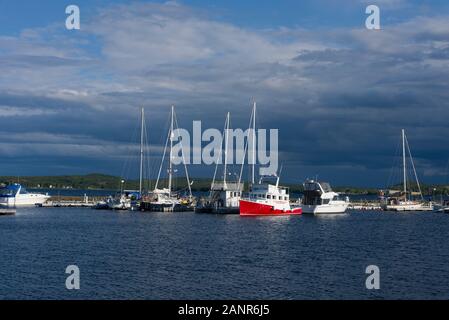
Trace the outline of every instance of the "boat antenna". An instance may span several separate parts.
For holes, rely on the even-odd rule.
[[[280,178],[283,168],[283,164],[281,164],[278,175],[277,174],[277,178],[276,187],[278,187]]]

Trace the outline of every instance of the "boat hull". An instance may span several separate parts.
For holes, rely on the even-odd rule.
[[[387,205],[382,208],[386,211],[408,212],[425,211],[432,211],[434,210],[433,206],[427,206],[419,204],[409,204],[405,205]]]
[[[293,215],[298,215],[302,214],[302,209],[298,207],[299,208],[283,209],[277,209],[271,205],[245,200],[240,200],[240,216],[270,216]]]
[[[239,207],[217,207],[219,208],[212,206],[198,206],[194,208],[195,213],[206,214],[221,214],[225,215],[230,214],[237,214],[241,213]]]
[[[1,197],[0,200],[0,205],[10,207],[27,206],[31,206],[40,205],[46,202],[50,197],[50,196],[38,194],[30,194],[25,196],[19,195],[15,197]]]
[[[312,214],[343,214],[347,211],[348,203],[342,203],[344,204],[314,205],[302,205],[302,207],[303,213]]]
[[[140,206],[140,210],[142,211],[157,212],[187,212],[192,211],[194,210],[193,206],[189,205],[185,205],[180,203],[168,203],[146,202],[141,202]]]

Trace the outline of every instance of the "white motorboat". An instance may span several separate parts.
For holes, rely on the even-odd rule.
[[[303,183],[304,189],[304,195],[301,202],[303,213],[324,214],[336,214],[345,213],[346,210],[349,204],[349,199],[347,198],[344,200],[340,199],[340,195],[332,190],[330,184],[326,182],[319,182],[314,180],[308,179]]]
[[[51,197],[47,194],[33,193],[28,192],[23,186],[17,183],[13,183],[0,188],[0,205],[11,207],[24,206],[30,206],[39,205],[44,203]]]

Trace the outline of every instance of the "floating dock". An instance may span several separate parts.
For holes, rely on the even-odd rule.
[[[351,202],[348,207],[348,210],[363,210],[361,211],[368,210],[382,210],[381,203],[378,201],[360,201],[356,202]]]
[[[50,201],[45,203],[35,205],[38,207],[92,207],[96,204],[92,202],[87,203],[78,201],[60,201],[52,202],[54,201]]]
[[[42,204],[36,204],[37,207],[73,207],[77,208],[90,207],[94,207],[100,199],[94,198],[90,198],[85,195],[83,196],[55,196],[51,198],[46,202]]]

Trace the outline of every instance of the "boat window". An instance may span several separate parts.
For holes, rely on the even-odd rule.
[[[7,187],[0,188],[0,196],[15,196],[18,191],[18,187],[12,186],[5,186]]]
[[[332,192],[332,190],[330,184],[327,182],[322,182],[320,183],[322,188],[324,191],[325,192]]]
[[[270,199],[271,199],[271,195],[267,195],[267,198]]]
[[[5,189],[7,188],[3,188],[1,189],[0,190],[0,196],[3,196],[14,195],[14,194],[13,190]]]

